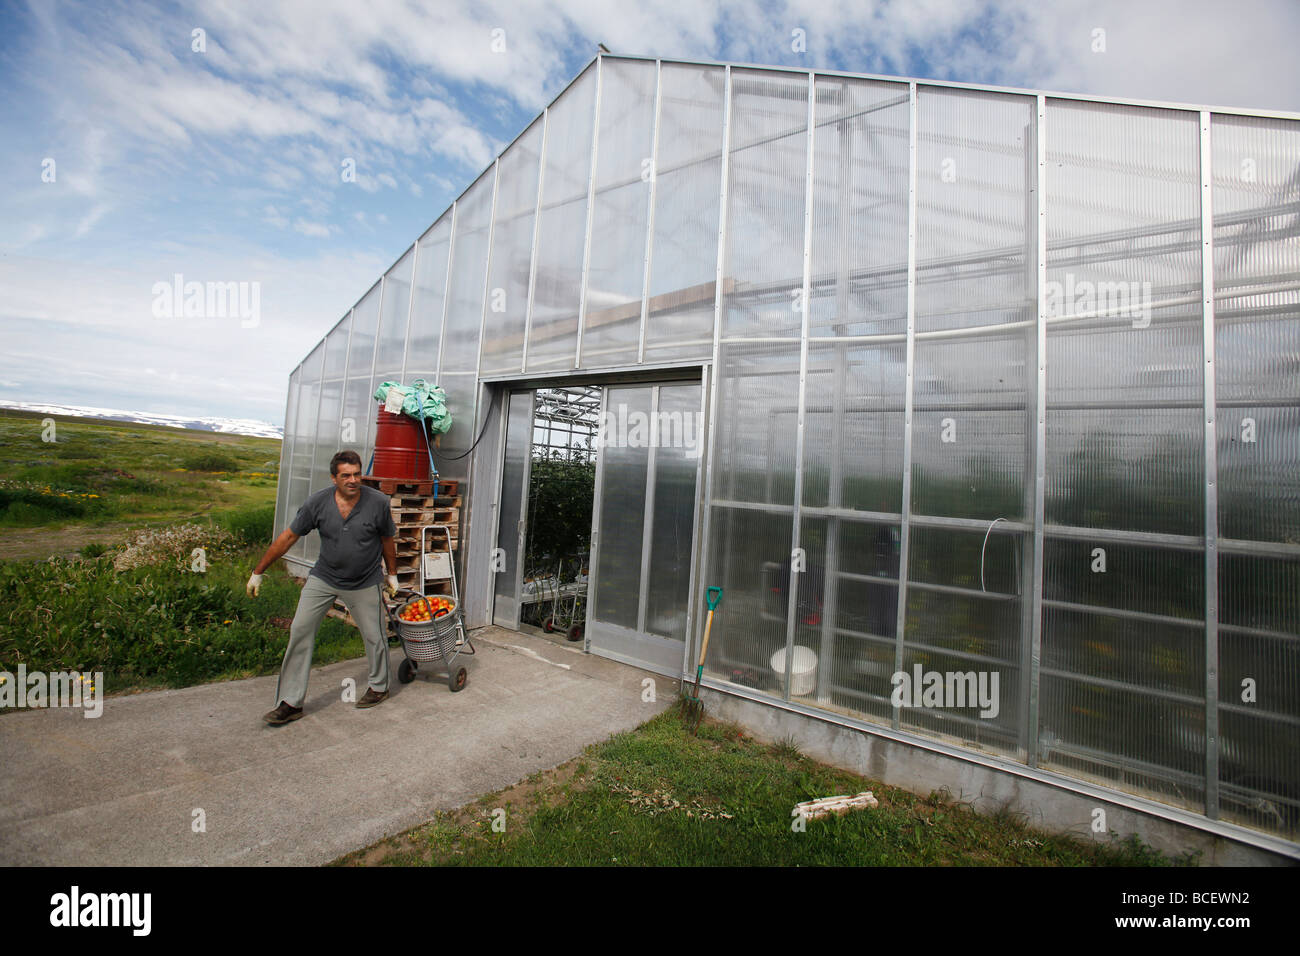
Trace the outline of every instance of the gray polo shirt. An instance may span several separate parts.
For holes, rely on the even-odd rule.
[[[380,584],[384,576],[382,561],[382,538],[395,536],[396,528],[391,516],[389,497],[369,486],[361,486],[359,499],[345,521],[335,500],[335,489],[332,485],[309,496],[289,525],[291,531],[301,537],[316,529],[320,536],[320,550],[317,562],[309,572],[331,586],[345,590],[355,590]]]

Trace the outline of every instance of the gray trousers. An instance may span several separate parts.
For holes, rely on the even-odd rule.
[[[339,589],[311,574],[303,586],[296,612],[290,630],[290,636],[276,690],[276,706],[282,701],[294,707],[301,707],[305,698],[315,642],[321,623],[336,597],[345,605],[360,629],[365,644],[369,666],[369,687],[380,693],[387,691],[389,683],[389,656],[381,585],[354,590]]]

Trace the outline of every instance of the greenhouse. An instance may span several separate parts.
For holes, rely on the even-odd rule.
[[[1294,844],[1300,819],[1300,116],[910,80],[601,54],[587,65],[313,348],[289,378],[276,528],[327,478],[334,451],[374,452],[377,385],[423,379],[444,388],[455,423],[433,456],[441,478],[460,482],[458,573],[468,626],[526,627],[532,568],[530,476],[537,461],[595,464],[586,490],[591,527],[566,555],[587,587],[582,649],[676,678],[693,672],[706,621],[706,588],[724,589],[712,623],[704,681],[714,691],[920,746],[941,742],[972,761],[1163,808],[1203,826],[1237,827]],[[300,570],[315,559],[313,535],[288,555]]]

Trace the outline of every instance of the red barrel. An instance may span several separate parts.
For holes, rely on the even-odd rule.
[[[373,471],[373,476],[411,481],[428,481],[431,477],[429,454],[427,450],[423,423],[406,415],[389,413],[380,405],[378,412]]]

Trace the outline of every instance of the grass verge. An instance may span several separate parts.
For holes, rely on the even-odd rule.
[[[675,707],[632,731],[586,749],[581,757],[454,811],[439,813],[428,823],[336,860],[333,865],[538,866],[938,866],[1116,866],[1187,865],[1194,857],[1170,859],[1134,840],[1109,845],[1035,831],[1013,814],[980,815],[935,793],[926,799],[811,760],[787,745],[764,746],[733,725],[706,719],[696,736],[687,732]],[[880,807],[807,822],[802,833],[793,824],[792,809],[799,802],[835,794],[852,794],[871,789]]]

